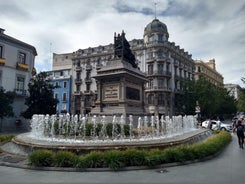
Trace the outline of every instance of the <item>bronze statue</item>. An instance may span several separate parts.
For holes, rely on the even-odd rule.
[[[117,37],[115,32],[114,41],[114,53],[115,57],[121,58],[123,60],[129,63],[135,68],[137,68],[137,65],[135,61],[136,61],[135,57],[130,48],[130,45],[127,40],[126,40],[124,31],[122,31],[122,35],[118,34],[118,36]]]

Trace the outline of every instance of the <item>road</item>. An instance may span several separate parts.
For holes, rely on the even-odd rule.
[[[158,183],[165,184],[229,184],[233,183],[238,184],[245,184],[245,150],[238,147],[237,139],[236,135],[232,135],[232,142],[216,157],[204,162],[199,162],[186,165],[162,168],[158,169],[128,171],[112,172],[105,171],[101,172],[72,172],[50,171],[42,171],[23,169],[0,166],[0,183],[9,184],[18,184],[23,183],[28,184],[32,184],[36,183],[41,184],[73,184],[84,183],[88,184],[97,183],[116,184],[114,183],[123,184],[135,184],[139,183],[156,184]]]

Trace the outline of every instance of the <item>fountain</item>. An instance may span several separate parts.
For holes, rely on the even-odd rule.
[[[193,116],[175,116],[171,118],[162,116],[160,118],[153,116],[138,117],[138,121],[134,123],[132,114],[127,118],[122,115],[120,116],[93,116],[91,117],[79,115],[62,114],[60,115],[33,115],[31,122],[31,132],[27,133],[21,134],[13,138],[12,142],[21,150],[21,154],[27,154],[36,149],[67,150],[79,153],[86,153],[95,150],[101,150],[101,151],[113,149],[123,150],[129,148],[145,149],[158,148],[162,148],[182,144],[190,144],[202,140],[211,134],[206,130],[196,128],[196,118]]]

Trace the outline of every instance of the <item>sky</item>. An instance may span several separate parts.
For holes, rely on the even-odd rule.
[[[5,34],[14,37],[35,47],[37,51],[38,55],[35,59],[35,66],[38,72],[51,70],[52,66],[52,53],[70,53],[82,49],[113,43],[114,33],[120,33],[124,30],[127,40],[138,39],[142,39],[146,25],[152,21],[155,17],[167,25],[169,36],[169,41],[174,42],[190,54],[192,54],[192,59],[203,60],[205,63],[214,58],[216,62],[216,69],[224,78],[224,84],[230,83],[237,84],[244,88],[245,84],[240,79],[245,76],[245,0],[139,0],[40,0],[0,0],[0,28],[5,29]]]

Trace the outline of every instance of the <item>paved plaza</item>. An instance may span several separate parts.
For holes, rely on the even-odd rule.
[[[238,148],[237,138],[236,135],[232,135],[232,142],[217,156],[209,160],[202,162],[193,163],[186,165],[144,170],[134,170],[114,172],[112,171],[81,172],[44,171],[19,168],[14,167],[0,166],[0,173],[1,183],[8,184],[16,184],[20,183],[31,184],[35,183],[42,184],[53,184],[60,183],[64,184],[93,183],[105,183],[110,184],[119,183],[117,184],[126,183],[130,184],[145,183],[153,184],[157,183],[166,184],[164,183],[173,184],[181,184],[185,183],[192,184],[229,184],[234,183],[239,184],[243,184],[245,179],[244,171],[245,165],[245,150]],[[16,163],[22,163],[17,161],[19,160],[16,160]],[[16,164],[17,167],[21,165]]]

